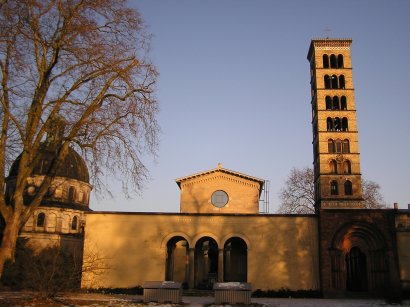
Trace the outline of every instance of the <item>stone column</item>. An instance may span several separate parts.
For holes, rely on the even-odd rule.
[[[219,249],[218,260],[218,279],[217,277],[218,282],[223,282],[224,280],[224,251],[223,249]]]
[[[189,289],[193,289],[194,287],[195,269],[194,263],[195,255],[195,248],[189,248],[189,257],[188,262],[189,270],[188,277],[189,275],[188,283]]]

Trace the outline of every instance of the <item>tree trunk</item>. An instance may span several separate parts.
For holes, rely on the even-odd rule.
[[[5,262],[8,260],[14,261],[14,258],[17,240],[19,233],[20,227],[20,221],[21,215],[15,211],[8,221],[6,221],[6,225],[4,230],[3,235],[2,241],[0,249],[0,279],[3,274],[4,266]]]

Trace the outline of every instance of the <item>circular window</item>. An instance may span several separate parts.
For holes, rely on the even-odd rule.
[[[221,190],[216,190],[212,195],[211,199],[211,203],[216,207],[220,208],[224,206],[228,203],[229,197],[228,199],[228,195],[225,191]]]

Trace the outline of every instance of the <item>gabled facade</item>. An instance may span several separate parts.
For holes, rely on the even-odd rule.
[[[219,163],[217,168],[207,171],[176,179],[176,181],[181,191],[180,213],[213,213],[224,214],[228,213],[245,214],[255,214],[259,213],[259,201],[261,192],[264,184],[264,180],[223,168]]]

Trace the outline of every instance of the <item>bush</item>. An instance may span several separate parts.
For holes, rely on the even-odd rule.
[[[58,247],[47,247],[36,254],[31,248],[26,246],[26,241],[20,240],[17,245],[14,264],[10,261],[6,262],[4,272],[1,279],[2,285],[10,288],[13,290],[28,290],[37,291],[47,296],[54,296],[58,291],[75,290],[80,289],[81,275],[81,254],[76,255],[73,250],[71,253],[63,251]]]
[[[118,294],[137,295],[142,295],[143,293],[143,288],[140,286],[134,286],[136,287],[128,288],[106,288],[92,289],[88,289],[87,292],[92,293],[114,294]]]

